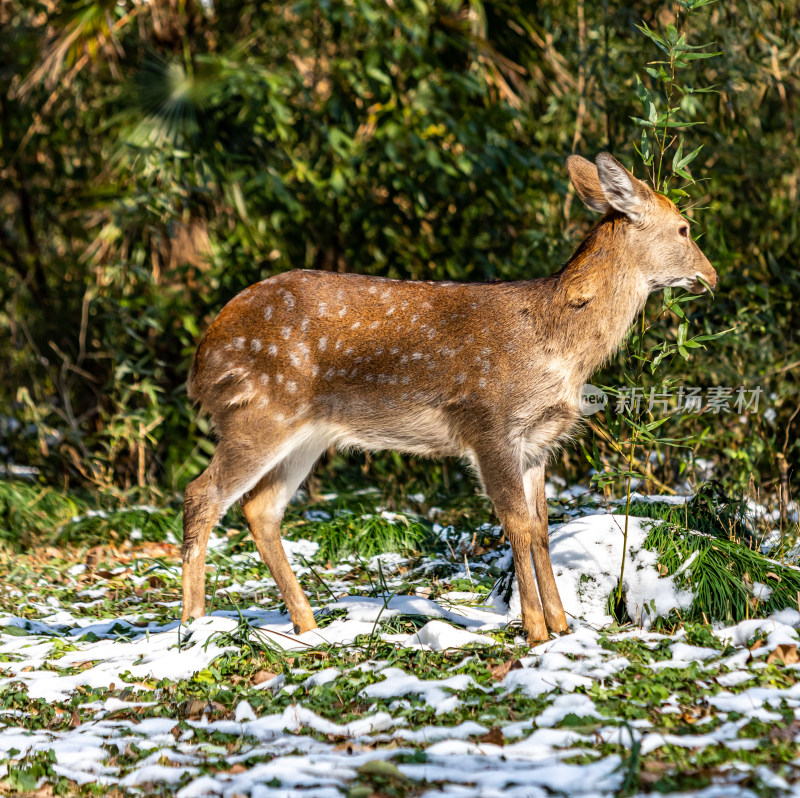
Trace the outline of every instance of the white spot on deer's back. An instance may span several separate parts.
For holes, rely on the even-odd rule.
[[[397,347],[392,347],[390,350],[390,354],[394,355],[398,353],[399,352],[399,348]]]
[[[307,317],[302,320],[301,325],[301,330],[304,334],[308,331],[309,323],[310,325],[310,321]]]
[[[268,345],[268,351],[270,355],[275,356],[276,356],[278,352],[278,348],[276,344],[272,343]]]
[[[353,348],[347,348],[345,351],[345,355],[347,356],[351,356],[353,354],[354,350]]]
[[[321,336],[318,343],[318,348],[320,351],[324,351],[327,347],[327,336]]]
[[[343,317],[347,312],[347,306],[343,306],[339,311],[338,313],[339,317]]]
[[[269,384],[270,380],[269,374],[265,373],[261,373],[259,377],[259,381],[261,385],[265,386]]]
[[[339,289],[337,292],[337,299],[341,301],[342,300],[344,299],[344,293],[343,289]]]
[[[402,379],[402,384],[405,385],[409,385],[410,383],[410,377],[406,375]]]
[[[297,392],[297,384],[293,381],[287,381],[285,387],[287,391],[288,392],[292,394]]]
[[[395,311],[395,307],[393,306],[389,308],[386,313],[386,316],[388,316],[392,315]]]
[[[289,356],[290,361],[294,367],[299,368],[301,365],[301,359],[296,353],[292,352]]]
[[[418,361],[422,359],[422,353],[418,352],[414,352],[411,356],[412,360]]]
[[[320,317],[324,316],[327,311],[327,303],[325,302],[320,302],[318,306],[317,313]]]
[[[378,321],[373,321],[370,325],[370,329],[375,329],[379,326],[380,322]]]
[[[335,346],[336,350],[342,349],[341,348],[342,344],[342,340],[340,339],[338,339]]]
[[[377,289],[375,286],[371,286],[368,290],[369,295],[370,294],[374,294],[377,293]]]
[[[270,320],[272,318],[273,314],[273,307],[271,306],[266,306],[265,310],[264,311],[264,316],[266,320]]]
[[[335,372],[334,368],[329,368],[326,372],[324,376],[325,379],[329,381],[333,379]]]
[[[238,350],[244,349],[245,343],[245,337],[236,337],[233,342],[234,348]]]
[[[360,321],[356,321],[351,327],[351,329],[355,330],[356,329],[359,327],[360,327],[361,323]]]
[[[410,321],[412,325],[417,323],[416,322],[418,321],[419,317],[418,315],[413,315]]]
[[[319,374],[319,369],[318,365],[314,364],[312,366],[311,372],[312,370],[312,376],[315,377]]]
[[[253,352],[260,352],[262,348],[262,343],[260,339],[256,338],[251,340],[250,345]]]
[[[281,333],[282,337],[286,340],[290,337],[292,332],[292,328],[287,326],[286,326],[282,328]]]
[[[437,331],[435,329],[431,328],[427,333],[427,335],[428,339],[432,339],[437,335]]]
[[[283,288],[279,290],[279,294],[281,295],[284,302],[289,310],[293,309],[295,305],[295,299],[291,292]]]
[[[377,356],[381,356],[384,352],[384,348],[382,347],[378,347],[375,351],[375,355]]]
[[[461,384],[465,382],[467,378],[467,377],[466,373],[462,372],[456,376],[455,381],[457,384]]]
[[[486,387],[487,382],[485,378],[481,377],[478,381],[478,386],[481,390],[482,389]]]
[[[408,361],[408,355],[403,355],[400,360],[401,365],[402,364],[406,364]]]
[[[284,379],[284,378],[283,374],[279,373],[275,375],[275,382],[279,385],[283,383]]]

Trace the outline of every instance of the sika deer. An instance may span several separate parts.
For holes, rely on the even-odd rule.
[[[465,458],[473,464],[511,542],[522,607],[522,623],[530,641],[546,640],[549,633],[568,629],[549,557],[544,470],[548,456],[579,420],[578,391],[596,369],[614,353],[652,290],[676,285],[700,293],[705,290],[697,277],[715,287],[717,275],[689,234],[689,226],[672,202],[642,183],[606,152],[592,163],[575,155],[566,160],[571,180],[584,204],[604,215],[560,272],[542,279],[494,284],[400,281],[354,275],[306,271],[286,272],[245,289],[225,306],[201,342],[189,381],[189,395],[211,416],[220,441],[209,468],[187,487],[184,508],[183,572],[183,619],[205,613],[205,561],[208,536],[223,513],[240,498],[259,552],[278,585],[298,634],[316,626],[310,605],[290,567],[281,544],[280,524],[287,503],[321,454],[331,445],[371,450],[390,449],[427,456]]]

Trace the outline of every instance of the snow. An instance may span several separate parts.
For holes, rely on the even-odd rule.
[[[613,621],[607,611],[608,597],[617,586],[624,541],[625,515],[604,514],[579,518],[557,528],[550,536],[551,561],[567,616],[581,619],[593,625],[604,626]],[[629,517],[626,565],[623,583],[629,617],[639,620],[648,629],[655,617],[667,615],[672,608],[687,609],[693,601],[693,594],[676,586],[673,576],[660,577],[657,570],[657,554],[642,547],[654,520]]]
[[[132,694],[84,700],[75,726],[28,732],[29,717],[12,709],[0,711],[0,761],[52,750],[56,772],[78,784],[96,784],[133,795],[153,790],[188,798],[207,796],[340,796],[347,793],[363,766],[384,760],[428,796],[611,796],[618,792],[626,774],[623,759],[638,741],[642,758],[663,747],[753,749],[762,742],[743,735],[753,719],[779,727],[786,712],[800,712],[800,682],[781,688],[757,679],[766,657],[779,645],[799,645],[800,613],[792,609],[712,631],[729,649],[695,645],[687,635],[669,638],[649,631],[655,617],[688,607],[693,595],[657,572],[657,555],[642,548],[652,520],[629,518],[624,589],[629,614],[639,626],[609,633],[608,597],[616,586],[623,546],[624,515],[601,513],[581,516],[551,529],[551,555],[571,631],[520,653],[503,630],[520,615],[517,591],[506,607],[495,595],[453,590],[434,600],[420,596],[391,594],[411,572],[398,573],[407,563],[398,554],[379,554],[369,565],[397,576],[384,595],[346,595],[325,605],[338,616],[323,627],[297,636],[287,615],[254,604],[239,611],[219,611],[189,624],[142,622],[139,616],[81,617],[75,606],[48,605],[38,597],[39,617],[0,615],[0,687],[53,703],[66,702],[84,688],[130,687]],[[229,650],[243,618],[278,651],[357,652],[362,660],[350,668],[340,659],[284,669],[282,674],[244,692],[222,717],[211,711],[187,720],[166,698],[136,701],[136,692],[156,682],[189,680]],[[685,710],[674,696],[634,720],[613,713],[602,689],[629,678],[630,659],[607,646],[607,639],[660,651],[647,668],[652,676],[664,668],[702,668],[703,704],[720,724],[705,726],[711,716],[699,717],[688,735],[657,727],[656,711],[676,721]],[[341,686],[357,676],[354,702],[332,712],[303,705],[313,696],[345,695]],[[427,652],[449,652],[444,678],[429,678],[413,664]],[[284,541],[284,546],[298,573],[319,548],[313,541]],[[262,584],[244,577],[225,589],[249,601]],[[514,660],[513,667],[490,681],[483,664],[486,657]],[[364,650],[388,640],[397,656],[371,660]],[[767,769],[758,778],[779,792],[786,780]],[[486,707],[535,706],[521,716],[486,711]],[[470,535],[440,528],[440,533],[469,545]],[[695,793],[711,798],[728,794],[724,785]],[[413,619],[417,631],[398,633],[395,624]],[[103,597],[104,586],[82,588],[87,596]],[[510,564],[508,552],[492,561],[500,569]],[[56,645],[66,641],[74,648],[55,657]],[[747,647],[757,635],[765,643],[751,653]],[[67,572],[76,580],[86,572],[74,567]],[[224,552],[225,538],[215,538],[214,546]],[[385,633],[381,624],[391,620],[396,629]],[[234,562],[245,564],[250,556],[236,554]],[[10,627],[26,630],[26,636],[10,634]],[[430,561],[418,567],[424,580]],[[145,717],[157,707],[165,716]],[[425,762],[410,757],[422,749]],[[118,757],[125,749],[139,754]]]

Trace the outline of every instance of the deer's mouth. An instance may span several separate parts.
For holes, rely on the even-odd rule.
[[[697,273],[689,289],[693,294],[698,295],[706,292],[709,289],[714,290],[718,283],[718,274],[713,270],[710,274],[705,274]]]

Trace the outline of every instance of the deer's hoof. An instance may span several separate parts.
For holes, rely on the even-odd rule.
[[[528,643],[531,645],[549,640],[548,628],[543,613],[539,612],[532,615],[525,624],[527,633]]]

